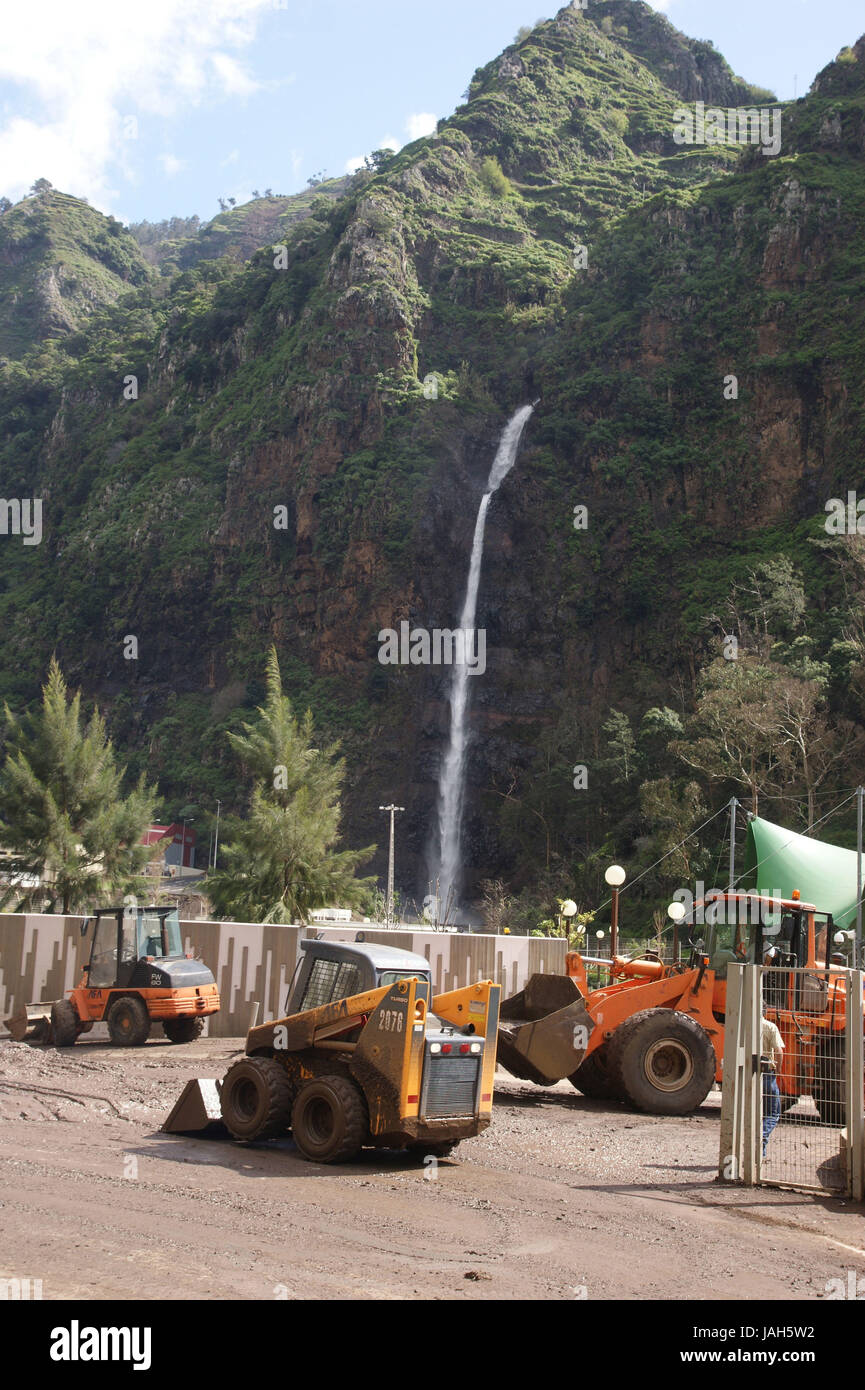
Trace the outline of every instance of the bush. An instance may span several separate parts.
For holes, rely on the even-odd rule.
[[[488,157],[483,160],[480,172],[480,179],[487,192],[494,197],[501,198],[509,196],[513,191],[510,182],[504,173],[497,159],[493,157]]]

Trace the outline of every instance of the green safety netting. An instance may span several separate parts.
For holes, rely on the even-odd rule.
[[[835,925],[841,929],[855,924],[857,893],[857,856],[855,850],[844,849],[791,831],[761,818],[753,818],[749,824],[742,886],[755,887],[759,893],[789,899],[793,890],[798,889],[803,902],[813,903],[820,911],[832,913]]]

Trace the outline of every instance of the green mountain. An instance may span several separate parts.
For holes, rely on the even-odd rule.
[[[85,328],[94,314],[148,281],[149,271],[136,243],[116,219],[106,217],[80,200],[47,188],[9,209],[0,219],[0,356],[19,357],[46,339],[60,337]]]
[[[491,506],[478,619],[487,630],[488,672],[474,687],[467,846],[472,881],[500,877],[516,888],[555,883],[592,902],[608,854],[648,862],[694,791],[672,744],[700,700],[700,674],[719,654],[720,629],[747,611],[791,680],[814,680],[830,727],[865,724],[857,560],[826,546],[825,503],[862,480],[865,275],[865,39],[838,56],[804,99],[783,108],[782,148],[676,142],[676,111],[684,105],[779,108],[770,94],[743,84],[709,44],[688,40],[640,0],[597,0],[584,11],[568,6],[474,74],[464,106],[378,170],[290,199],[260,199],[179,236],[138,244],[80,201],[57,194],[23,201],[0,219],[0,341],[10,359],[0,365],[1,468],[5,495],[43,498],[44,538],[39,547],[0,537],[1,693],[16,706],[34,698],[49,654],[105,708],[131,766],[159,779],[167,804],[243,799],[222,735],[260,698],[264,649],[276,641],[288,688],[348,754],[347,840],[385,840],[378,804],[394,799],[404,806],[399,870],[405,889],[421,893],[438,764],[447,732],[446,671],[379,664],[377,633],[402,621],[441,628],[456,625],[478,503],[502,426],[517,406],[540,397],[519,461]],[[35,287],[62,244],[79,269],[103,267],[102,293],[66,287],[64,323],[46,318]],[[708,811],[738,787],[708,772],[697,780]],[[765,565],[798,614],[777,597],[745,600]],[[838,757],[818,790],[826,797],[860,777]],[[36,217],[50,221],[49,247],[20,233]],[[128,259],[115,264],[95,254],[105,241]],[[588,790],[574,790],[575,766],[588,766]],[[588,529],[575,529],[576,506],[587,507]],[[124,658],[127,636],[137,637],[138,659]],[[801,796],[792,773],[779,796]]]

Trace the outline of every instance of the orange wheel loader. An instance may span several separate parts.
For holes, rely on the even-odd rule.
[[[772,963],[764,973],[764,1015],[779,1027],[786,1047],[777,1080],[785,1109],[796,1103],[804,1078],[823,1122],[843,1124],[844,1109],[843,1041],[847,999],[847,973],[830,964],[833,918],[796,898],[785,900],[720,891],[695,905],[693,917],[680,928],[691,938],[690,960],[667,965],[650,952],[637,959],[590,960],[569,952],[564,976],[533,975],[523,991],[502,1003],[498,1053],[500,1064],[517,1076],[545,1086],[567,1077],[586,1097],[624,1100],[649,1113],[673,1115],[689,1114],[702,1103],[714,1082],[722,1081],[727,969],[731,962],[762,964],[773,946]],[[586,962],[607,967],[611,979],[600,989],[588,988]]]
[[[80,1034],[91,1030],[95,1022],[106,1021],[111,1042],[119,1046],[140,1046],[146,1042],[153,1022],[160,1022],[171,1043],[188,1043],[201,1034],[204,1018],[219,1011],[219,995],[213,975],[206,965],[184,953],[177,908],[162,907],[102,908],[82,922],[81,933],[85,937],[92,922],[93,932],[89,962],[83,969],[81,982],[66,998],[51,1004],[49,1040],[61,1047],[73,1045]]]

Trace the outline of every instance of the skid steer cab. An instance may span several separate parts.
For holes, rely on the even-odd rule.
[[[82,937],[91,932],[90,960],[83,968],[81,983],[66,998],[51,1005],[51,1035],[55,1046],[71,1046],[80,1034],[91,1030],[95,1022],[106,1021],[111,1042],[118,1046],[141,1046],[147,1041],[153,1021],[161,1022],[165,1035],[174,1043],[192,1042],[200,1035],[205,1017],[219,1011],[219,996],[214,977],[206,965],[184,953],[177,908],[155,907],[103,907],[81,924]]]
[[[492,1108],[500,986],[488,981],[434,996],[426,958],[383,945],[305,940],[283,1017],[250,1030],[243,1058],[233,1064],[222,1081],[190,1081],[162,1128],[170,1132],[189,1133],[221,1122],[237,1141],[266,1140],[291,1131],[297,1149],[306,1160],[328,1163],[351,1160],[365,1146],[414,1150],[420,1155],[448,1156],[462,1139],[477,1135],[489,1125]]]

